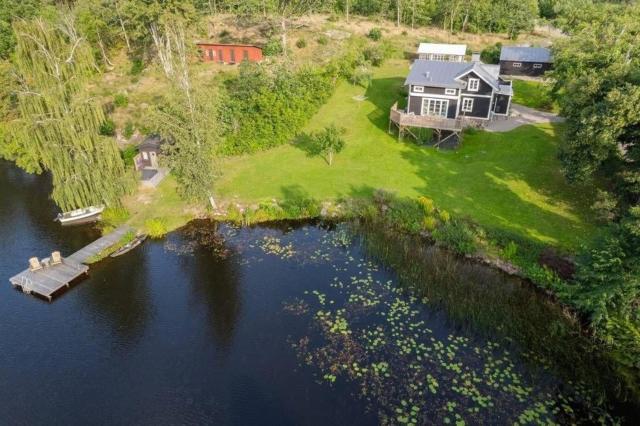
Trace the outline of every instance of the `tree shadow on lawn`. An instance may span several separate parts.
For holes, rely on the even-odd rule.
[[[590,230],[591,219],[587,205],[577,198],[577,193],[583,188],[569,185],[562,181],[560,176],[550,176],[560,172],[547,164],[547,160],[556,163],[554,158],[545,158],[545,151],[555,152],[554,140],[540,128],[532,126],[528,129],[520,128],[506,134],[497,134],[481,132],[475,134],[474,139],[482,137],[481,141],[463,144],[463,148],[455,153],[439,153],[434,156],[429,150],[407,142],[401,155],[415,168],[417,174],[425,183],[424,187],[413,189],[434,199],[437,205],[472,217],[486,225],[492,225],[481,219],[483,215],[499,227],[545,242],[574,247]],[[513,149],[498,151],[491,144],[513,144]],[[519,146],[520,143],[538,144],[534,146]],[[487,150],[483,150],[481,144],[486,144]],[[532,197],[527,199],[527,193],[531,193]]]
[[[387,78],[373,79],[370,84],[365,93],[368,100],[376,106],[376,109],[368,115],[369,120],[377,127],[385,131],[388,131],[389,116],[390,110],[394,103],[398,102],[401,107],[405,97],[403,84],[405,79],[401,77],[394,77],[392,78]]]
[[[312,134],[303,132],[297,135],[293,141],[292,146],[299,149],[305,153],[307,157],[311,158],[316,157],[321,157],[328,166],[329,164],[328,159],[323,156],[321,150],[315,145],[313,141]]]

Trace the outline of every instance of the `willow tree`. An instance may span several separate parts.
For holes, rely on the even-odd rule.
[[[90,46],[76,33],[72,21],[68,17],[55,24],[39,19],[15,22],[14,27],[17,42],[14,61],[19,81],[17,100],[19,116],[13,123],[13,136],[28,151],[34,154],[43,169],[49,171],[53,178],[53,200],[63,211],[95,204],[117,204],[127,188],[124,165],[114,140],[99,135],[99,129],[105,120],[104,108],[86,91],[89,80],[96,71],[93,55]]]

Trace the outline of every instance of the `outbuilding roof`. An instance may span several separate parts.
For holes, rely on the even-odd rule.
[[[546,48],[538,47],[505,46],[501,50],[500,61],[532,62],[543,63],[552,63],[552,55],[550,50]]]
[[[461,88],[463,85],[459,78],[472,71],[498,91],[500,82],[495,71],[495,66],[484,64],[480,62],[452,62],[421,60],[416,60],[412,66],[410,72],[405,81],[405,85],[421,85],[434,87],[451,88]]]
[[[148,136],[143,142],[138,145],[138,149],[141,150],[159,150],[163,142],[162,138],[158,135],[157,134],[153,134],[153,135]]]
[[[455,55],[459,55],[464,56],[466,53],[466,44],[447,44],[425,43],[420,43],[418,50],[418,54],[430,54],[428,53],[436,54]]]

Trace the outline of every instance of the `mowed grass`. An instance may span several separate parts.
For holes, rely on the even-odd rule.
[[[227,159],[223,163],[223,175],[216,188],[218,197],[245,203],[254,203],[272,198],[281,199],[302,194],[322,200],[371,195],[375,189],[382,188],[410,198],[424,195],[432,198],[439,206],[459,215],[467,216],[487,227],[504,229],[537,240],[571,249],[590,238],[595,230],[588,206],[592,203],[592,189],[584,186],[569,186],[563,178],[556,156],[560,127],[550,125],[524,126],[507,133],[472,132],[466,135],[462,147],[454,151],[442,151],[417,145],[409,139],[401,141],[388,133],[388,110],[401,95],[400,90],[409,65],[404,61],[393,61],[378,69],[368,90],[341,82],[334,95],[314,117],[306,130],[312,131],[333,123],[346,128],[344,151],[337,155],[332,166],[328,166],[324,159],[310,156],[294,144],[251,155]],[[367,100],[357,100],[363,94]]]
[[[552,100],[550,93],[550,85],[547,83],[536,81],[519,80],[515,79],[513,81],[513,87],[514,93],[513,102],[519,104],[529,107],[545,111],[558,112],[559,108],[557,104]]]

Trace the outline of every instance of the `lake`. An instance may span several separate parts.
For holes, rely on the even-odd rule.
[[[52,221],[58,211],[48,199],[50,180],[45,176],[31,176],[0,160],[0,313],[1,317],[0,418],[6,424],[202,424],[353,425],[443,422],[454,424],[611,420],[610,414],[592,401],[589,386],[557,372],[552,360],[514,340],[499,326],[493,331],[491,321],[480,326],[464,315],[402,285],[397,274],[347,224],[283,223],[243,228],[201,220],[194,222],[160,240],[149,240],[128,255],[91,265],[90,276],[49,303],[13,289],[7,279],[25,267],[30,256],[44,257],[56,249],[67,255],[100,236],[92,226],[62,228]],[[518,282],[486,268],[466,264],[466,281],[483,278],[476,285],[518,286],[518,296],[533,304],[544,303],[537,293]],[[530,321],[524,309],[518,321]]]

